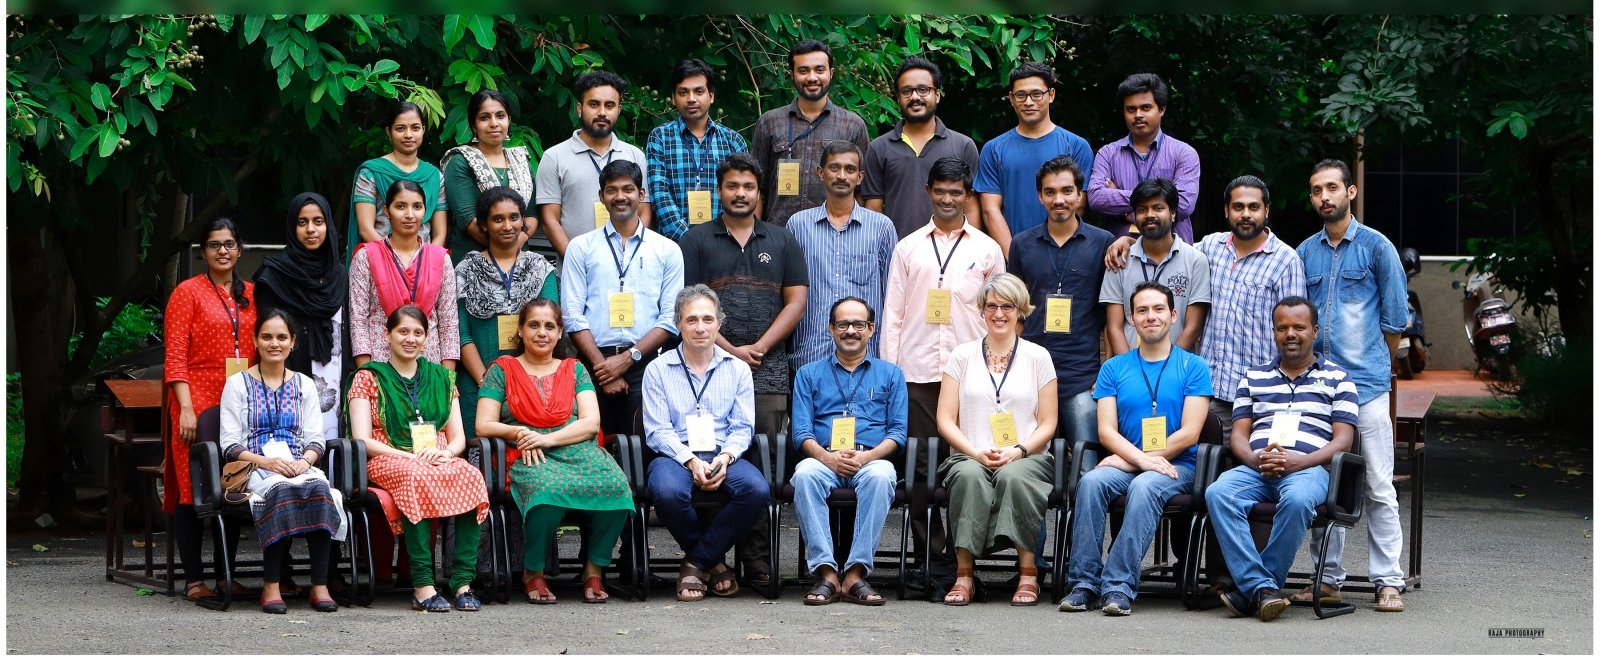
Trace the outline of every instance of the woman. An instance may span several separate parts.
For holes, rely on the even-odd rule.
[[[406,304],[390,314],[386,323],[390,362],[370,361],[358,369],[349,392],[350,425],[354,438],[367,441],[369,480],[389,493],[402,518],[390,529],[403,537],[410,559],[414,611],[449,612],[453,603],[435,591],[432,551],[433,519],[455,517],[455,540],[449,580],[455,610],[477,611],[482,605],[469,586],[475,574],[481,525],[489,506],[486,487],[481,472],[460,458],[466,447],[454,384],[455,372],[430,361],[421,354],[428,334],[426,317],[419,308]]]
[[[460,351],[455,278],[442,248],[422,241],[417,231],[425,212],[426,201],[421,188],[414,181],[396,181],[387,191],[385,206],[394,223],[392,233],[387,239],[365,243],[351,259],[350,272],[351,341],[355,364],[362,365],[372,360],[383,361],[389,358],[389,343],[385,338],[386,319],[400,306],[417,306],[434,328],[428,334],[424,357],[448,369],[454,369]]]
[[[340,394],[344,375],[352,370],[350,337],[347,329],[348,273],[337,255],[338,233],[329,220],[329,203],[317,193],[305,193],[294,197],[288,208],[286,247],[283,254],[266,260],[254,275],[257,303],[264,318],[267,311],[277,309],[284,312],[296,337],[286,363],[289,369],[310,377],[322,419],[320,425],[328,438],[343,436],[340,430],[341,409]]]
[[[967,605],[972,597],[974,559],[979,555],[1014,547],[1018,555],[1020,582],[1010,604],[1035,606],[1039,593],[1034,547],[1053,480],[1053,463],[1047,449],[1057,423],[1056,373],[1047,349],[1018,337],[1022,321],[1033,309],[1025,283],[1012,274],[1002,272],[987,279],[979,292],[977,306],[982,315],[987,336],[954,348],[945,366],[936,415],[939,432],[952,452],[937,471],[949,493],[950,528],[957,554],[957,580],[943,601],[948,605]]]
[[[390,234],[391,220],[382,206],[380,194],[398,180],[407,180],[418,184],[424,192],[425,217],[430,218],[419,231],[422,241],[444,247],[448,228],[446,212],[448,207],[441,171],[431,163],[421,161],[417,155],[427,132],[421,109],[414,103],[397,101],[387,110],[384,130],[392,146],[391,152],[365,162],[357,169],[352,187],[351,210],[347,231],[352,240],[346,248],[343,261],[348,262],[357,244],[381,240]]]
[[[512,497],[524,516],[524,587],[530,603],[552,604],[557,602],[547,585],[544,573],[551,539],[568,511],[583,511],[590,519],[584,575],[584,602],[606,603],[602,575],[633,506],[630,487],[618,464],[597,443],[599,408],[594,385],[585,368],[572,358],[557,360],[552,355],[563,333],[560,307],[548,298],[537,298],[522,307],[518,316],[519,356],[498,356],[485,375],[478,404],[478,434],[504,439],[516,447],[508,449]]]
[[[168,410],[168,456],[164,473],[163,510],[174,515],[173,534],[178,547],[186,581],[185,597],[193,602],[218,595],[201,580],[200,522],[194,511],[189,472],[189,444],[195,439],[198,413],[219,403],[225,379],[247,368],[257,355],[249,333],[255,322],[256,308],[253,302],[253,285],[234,275],[243,247],[233,221],[219,218],[210,224],[201,245],[207,271],[177,285],[166,304],[164,323],[165,349],[164,367]],[[230,557],[237,550],[236,536],[226,537]],[[236,584],[234,595],[252,594]]]
[[[526,201],[534,198],[534,178],[527,147],[505,147],[511,128],[507,98],[497,90],[483,89],[473,95],[468,103],[468,116],[474,138],[472,143],[455,147],[446,152],[441,161],[453,224],[448,244],[453,258],[458,262],[469,253],[490,244],[490,239],[475,222],[477,199],[481,191],[498,186],[511,187]],[[524,236],[531,236],[536,222],[526,222],[523,231]],[[519,250],[527,240],[523,236],[516,245]]]
[[[338,609],[327,588],[332,540],[343,538],[342,505],[323,472],[315,467],[326,451],[322,431],[323,415],[317,389],[310,377],[286,367],[296,343],[296,332],[289,314],[280,308],[264,309],[255,324],[254,339],[260,358],[258,365],[227,379],[222,396],[220,443],[225,459],[245,461],[257,466],[248,479],[252,513],[264,551],[261,601],[263,613],[284,614],[288,611],[279,589],[283,565],[287,564],[292,536],[303,536],[308,544],[312,585],[309,598],[313,610],[332,613]]]

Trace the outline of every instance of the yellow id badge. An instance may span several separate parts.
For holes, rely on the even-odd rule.
[[[711,194],[710,190],[692,190],[687,192],[688,221],[692,226],[712,221]]]
[[[1046,298],[1045,333],[1071,333],[1071,312],[1072,298],[1067,296],[1051,295]]]
[[[515,349],[515,345],[512,339],[518,334],[518,315],[497,315],[497,348],[502,351]]]
[[[1144,452],[1157,452],[1166,450],[1168,434],[1165,415],[1142,419],[1142,437],[1141,444]]]
[[[235,357],[225,358],[225,377],[231,377],[236,374],[245,370],[249,367],[248,358]]]
[[[835,452],[855,449],[856,418],[852,416],[842,416],[832,420],[829,450]]]
[[[629,292],[617,292],[609,294],[609,314],[610,320],[609,324],[611,328],[625,328],[634,326],[634,294]]]
[[[990,414],[989,421],[995,447],[1001,449],[1018,446],[1018,437],[1013,415],[1008,412],[999,412]]]
[[[800,160],[784,159],[778,161],[777,192],[778,196],[798,196],[800,192]]]
[[[426,450],[435,448],[437,444],[436,438],[437,430],[432,423],[425,421],[414,421],[409,425],[411,440],[411,450],[413,454],[419,454]]]
[[[932,324],[946,324],[950,323],[951,299],[951,291],[947,289],[934,288],[928,290],[925,314],[925,322]]]
[[[595,223],[596,228],[602,227],[611,220],[609,213],[603,202],[595,201],[593,205],[594,209]]]

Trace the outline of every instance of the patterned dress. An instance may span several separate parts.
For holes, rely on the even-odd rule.
[[[171,387],[176,382],[187,382],[195,416],[219,403],[225,379],[225,359],[237,355],[256,362],[256,351],[251,336],[255,324],[254,283],[244,282],[244,297],[251,302],[247,308],[239,309],[229,290],[218,287],[203,273],[180,283],[174,290],[166,306],[164,324],[165,349],[164,368],[169,419],[167,438],[170,454],[164,473],[164,511],[173,512],[178,504],[189,505],[193,502],[189,475],[188,444],[179,437],[180,404]],[[234,342],[234,324],[230,317],[237,317],[239,331]]]
[[[413,524],[421,520],[454,516],[475,509],[478,523],[482,524],[489,508],[486,486],[481,473],[464,459],[452,459],[439,466],[427,465],[408,457],[384,454],[372,456],[368,462],[369,479],[372,483],[388,492],[398,513]],[[371,404],[372,439],[392,445],[383,424],[377,381],[372,373],[362,369],[355,374],[349,393],[349,400],[364,399]],[[401,534],[401,527],[395,515],[389,514],[391,530],[396,535]],[[441,442],[446,432],[440,431]]]
[[[315,384],[307,375],[295,373],[274,390],[245,371],[228,379],[223,391],[220,442],[226,460],[233,461],[246,451],[268,457],[271,442],[281,442],[291,459],[298,459],[308,453],[318,455],[312,459],[320,463],[325,452],[319,395]],[[323,471],[314,466],[298,476],[291,478],[265,468],[257,468],[248,479],[252,513],[261,544],[267,546],[296,535],[325,530],[333,540],[344,540],[343,506],[337,491],[331,488]]]
[[[349,287],[351,316],[349,322],[353,355],[367,355],[374,361],[389,361],[390,349],[386,337],[386,315],[379,299],[366,249],[359,249],[353,256],[349,267],[350,283]],[[459,359],[460,344],[455,270],[447,265],[441,269],[440,288],[433,308],[423,309],[429,317],[429,326],[424,346],[423,356],[434,363]],[[408,283],[414,283],[421,257],[417,257],[402,273]]]

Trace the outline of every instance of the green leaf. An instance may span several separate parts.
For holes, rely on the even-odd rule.
[[[50,549],[45,546],[41,544],[32,544],[32,551],[39,553],[48,552]]]
[[[91,184],[102,174],[110,161],[108,157],[95,157],[89,159],[86,169],[86,183]]]
[[[1494,137],[1505,129],[1509,119],[1508,117],[1502,117],[1491,122],[1488,126],[1486,132],[1486,137]]]
[[[1529,123],[1523,116],[1512,116],[1508,124],[1509,130],[1512,136],[1520,140],[1526,138],[1529,128]]]
[[[323,14],[310,14],[305,17],[305,28],[306,32],[312,32],[329,20],[329,15]]]
[[[287,67],[277,69],[277,80],[280,90],[285,88],[289,85],[294,69]]]
[[[114,124],[106,123],[101,125],[99,140],[98,155],[102,158],[109,158],[115,151],[121,134],[116,131]]]
[[[234,16],[230,15],[219,14],[215,16],[218,29],[225,33],[230,32],[233,26],[234,20]]]
[[[92,84],[90,97],[92,104],[98,109],[103,111],[107,109],[111,102],[111,93],[109,87],[102,83],[96,83]]]
[[[80,131],[75,135],[73,145],[69,153],[69,159],[75,161],[84,155],[100,136],[97,128],[88,128]]]
[[[135,594],[138,596],[150,596],[154,594],[153,590],[146,588],[141,587],[135,590]]]
[[[177,86],[182,87],[190,91],[194,91],[195,89],[193,85],[175,72],[169,72],[167,75],[167,79]]]
[[[920,27],[914,22],[907,22],[904,31],[906,46],[909,52],[914,53],[921,53]]]
[[[443,27],[443,36],[446,53],[450,52],[465,34],[467,26],[461,15],[454,14],[445,16]]]
[[[346,17],[355,27],[361,31],[363,35],[369,39],[372,39],[372,34],[365,18],[359,15],[348,15]]]
[[[468,18],[468,27],[472,32],[479,46],[487,50],[492,50],[496,42],[496,37],[494,31],[494,17],[485,15],[475,15]]]
[[[382,59],[372,64],[372,73],[378,75],[384,75],[398,71],[400,67],[398,63],[391,59]],[[455,67],[452,64],[452,69]]]
[[[260,34],[265,25],[266,17],[261,15],[250,15],[245,17],[243,34],[246,44],[252,44]]]

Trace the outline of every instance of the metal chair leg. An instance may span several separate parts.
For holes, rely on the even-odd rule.
[[[1315,616],[1319,619],[1323,619],[1352,613],[1356,609],[1353,604],[1346,602],[1324,604],[1321,600],[1321,575],[1326,563],[1326,559],[1331,537],[1331,527],[1324,532],[1312,575],[1312,605]]]

